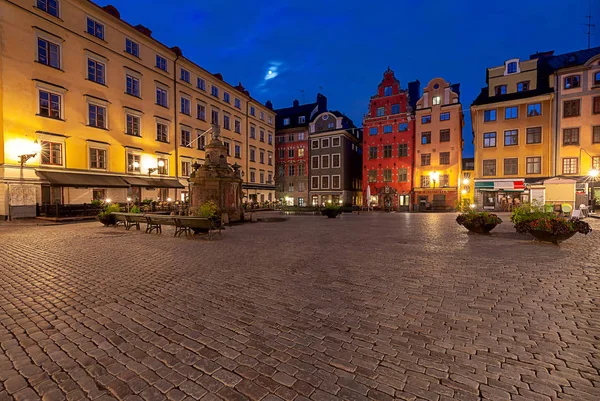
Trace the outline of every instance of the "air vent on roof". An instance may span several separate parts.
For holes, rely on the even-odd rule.
[[[152,31],[148,28],[140,24],[139,24],[134,27],[134,28],[143,34],[149,37],[153,36],[152,35]]]
[[[178,57],[181,57],[182,55],[182,51],[178,46],[174,46],[170,48]]]
[[[118,10],[112,5],[108,5],[104,7],[103,6],[103,10],[109,14],[119,19],[120,19],[120,14]]]

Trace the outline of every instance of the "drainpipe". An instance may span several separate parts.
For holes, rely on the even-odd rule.
[[[554,83],[555,99],[551,99],[551,104],[553,103],[555,122],[550,145],[551,147],[552,159],[553,165],[551,169],[551,175],[556,177],[557,173],[559,160],[560,133],[559,122],[559,102],[560,100],[558,83],[558,75],[556,72],[554,75]],[[552,122],[550,117],[550,124],[552,128]]]
[[[177,61],[180,57],[180,53],[175,52],[176,56],[174,63],[173,79],[174,91],[174,134],[175,166],[175,177],[178,181],[179,177],[179,157],[177,136],[178,128],[178,118],[177,105]],[[175,190],[176,194],[175,198],[177,201],[178,195],[178,189]]]

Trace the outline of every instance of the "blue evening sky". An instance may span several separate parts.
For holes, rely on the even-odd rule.
[[[133,25],[141,23],[151,29],[154,37],[169,46],[179,46],[185,55],[209,71],[222,73],[225,80],[235,85],[239,80],[258,101],[272,100],[275,108],[291,106],[293,99],[312,103],[320,90],[327,96],[329,108],[344,112],[360,127],[369,101],[388,66],[393,69],[403,88],[412,80],[419,79],[423,88],[431,78],[440,76],[451,82],[461,84],[461,100],[465,113],[466,125],[463,133],[466,157],[473,154],[469,106],[485,83],[486,67],[501,65],[507,59],[515,57],[526,58],[537,51],[555,50],[557,54],[587,48],[585,17],[590,11],[590,0],[522,0],[517,3],[495,0],[400,0],[380,1],[348,0],[181,0],[101,0],[100,5],[113,4],[120,12],[122,18]],[[600,45],[600,1],[593,0],[593,10],[592,47]]]

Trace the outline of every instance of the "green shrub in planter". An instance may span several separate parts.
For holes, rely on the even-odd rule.
[[[98,219],[102,224],[107,225],[114,225],[115,223],[115,218],[111,214],[115,212],[119,212],[120,208],[119,204],[115,203],[111,204],[109,204],[105,206],[104,210],[99,213],[98,215]]]
[[[329,203],[322,209],[322,214],[323,216],[327,216],[329,218],[334,218],[339,214],[341,213],[341,209],[339,206]]]

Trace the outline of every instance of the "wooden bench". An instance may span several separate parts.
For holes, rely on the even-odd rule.
[[[175,225],[176,229],[175,232],[175,236],[179,236],[185,232],[186,237],[188,235],[196,234],[202,230],[207,232],[209,240],[212,240],[212,235],[215,230],[221,235],[221,227],[214,224],[213,220],[208,218],[188,216],[174,216]]]
[[[175,225],[174,217],[170,216],[160,215],[146,214],[145,217],[147,225],[146,228],[146,233],[152,233],[155,229],[158,233],[162,233],[162,225]]]
[[[143,214],[133,213],[126,213],[119,212],[111,214],[115,216],[116,225],[122,223],[126,230],[130,230],[134,225],[138,231],[140,229],[140,223],[145,223],[147,220]]]
[[[115,212],[111,213],[115,218],[115,226],[120,225],[118,224],[123,224],[126,228],[127,229],[125,213],[113,213]]]

